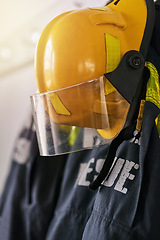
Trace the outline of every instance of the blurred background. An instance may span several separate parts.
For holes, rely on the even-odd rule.
[[[30,108],[30,97],[36,90],[36,86],[34,72],[34,59],[36,43],[43,29],[47,24],[51,20],[58,15],[63,12],[73,9],[88,7],[92,7],[103,6],[108,0],[22,0],[1,0],[0,19],[0,193],[1,193],[9,170],[12,152],[14,143],[23,124],[27,118],[28,112]]]

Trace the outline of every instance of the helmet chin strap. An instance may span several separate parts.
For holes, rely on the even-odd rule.
[[[135,129],[136,125],[136,123],[133,123],[127,127],[121,130],[121,131],[117,137],[112,141],[110,145],[108,154],[103,166],[99,174],[95,180],[89,185],[89,189],[94,190],[95,190],[100,186],[103,181],[108,179],[110,174],[112,170],[111,168],[114,160],[115,158],[116,153],[117,149],[121,143],[125,140],[127,140],[133,137],[133,133]]]
[[[139,82],[136,87],[137,87],[137,90],[132,100],[130,99],[131,106],[127,117],[126,122],[124,127],[118,135],[111,143],[110,145],[108,154],[103,166],[99,174],[95,180],[90,184],[89,189],[94,190],[96,190],[101,184],[104,180],[107,180],[112,170],[111,168],[115,158],[116,152],[121,143],[126,140],[130,139],[133,137],[133,133],[136,127],[136,121],[138,117],[140,102],[141,100],[145,98],[146,91],[146,87],[148,80],[150,76],[150,72],[149,72],[148,68],[144,67],[144,65],[139,66],[140,70],[136,68],[135,67],[134,76],[136,81]],[[127,67],[125,71],[121,71],[121,64],[126,64],[126,61],[122,61],[124,60],[122,59],[121,63],[115,71],[116,72],[113,71],[112,75],[116,75],[122,79],[127,78],[125,77],[129,75],[127,73],[126,75]],[[119,70],[120,68],[121,76],[119,74]],[[140,72],[142,73],[138,78],[138,76]],[[107,78],[110,80],[108,75]],[[122,72],[123,72],[123,76],[122,77]],[[125,55],[124,58],[126,57]]]

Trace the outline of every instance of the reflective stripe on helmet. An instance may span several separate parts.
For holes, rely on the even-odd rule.
[[[106,73],[112,72],[117,67],[119,63],[121,58],[120,47],[120,43],[119,39],[116,38],[106,33],[105,35],[106,49]],[[109,81],[106,81],[105,88],[105,95],[107,95],[112,92],[116,90],[113,86]]]
[[[67,108],[66,108],[56,93],[52,93],[48,95],[50,96],[49,97],[51,102],[53,106],[55,111],[56,111],[56,113],[63,115],[71,116],[69,115],[71,115]]]
[[[120,43],[119,39],[118,39],[107,33],[105,34],[106,46],[107,57],[106,64],[107,64],[106,67],[106,71],[107,73],[111,72],[116,69],[121,59],[120,47]]]

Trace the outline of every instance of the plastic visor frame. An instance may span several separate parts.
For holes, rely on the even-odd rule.
[[[61,89],[45,93],[35,94],[31,96],[31,100],[38,141],[39,145],[40,153],[43,156],[59,155],[65,153],[73,152],[94,147],[111,141],[122,129],[125,123],[129,108],[129,104],[110,83],[106,78],[102,76],[100,78]]]

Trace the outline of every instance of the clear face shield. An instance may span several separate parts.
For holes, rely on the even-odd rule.
[[[40,152],[42,156],[58,155],[95,147],[109,142],[116,137],[123,127],[125,123],[129,108],[129,104],[113,86],[106,78],[102,76],[100,78],[68,87],[62,89],[39,94],[31,95],[31,100],[33,111],[33,115],[35,123]]]

